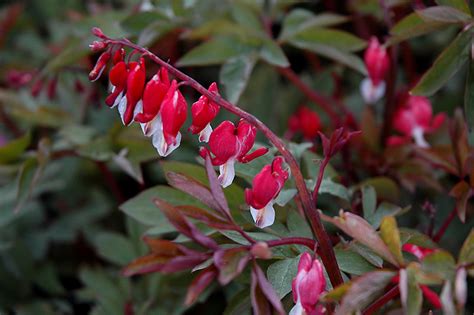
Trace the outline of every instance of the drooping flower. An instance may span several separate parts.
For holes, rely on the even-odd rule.
[[[106,67],[108,62],[111,57],[111,53],[107,51],[107,52],[102,53],[99,57],[94,67],[89,74],[89,80],[92,82],[98,80]]]
[[[118,109],[123,122],[127,126],[132,123],[134,116],[139,113],[142,109],[142,101],[141,99],[144,91],[146,75],[144,58],[142,57],[139,62],[131,62],[129,65],[129,71],[127,79],[126,90],[125,95],[120,101],[118,105]]]
[[[219,111],[219,106],[213,102],[208,99],[204,94],[192,106],[191,110],[192,114],[192,124],[189,129],[192,134],[199,134],[199,142],[208,142],[212,129],[210,123],[217,115]],[[210,92],[218,94],[218,90],[217,86],[214,81],[210,86],[208,90]]]
[[[152,129],[152,125],[158,114],[160,110],[163,101],[170,87],[170,83],[167,70],[163,67],[153,77],[147,84],[145,88],[142,100],[143,106],[143,112],[136,115],[135,120],[141,123],[142,128],[145,135],[149,136]]]
[[[209,138],[209,148],[214,157],[211,157],[212,164],[219,167],[220,172],[219,181],[223,187],[229,186],[232,182],[235,175],[234,166],[236,161],[246,163],[264,154],[268,151],[266,148],[260,148],[249,154],[247,154],[254,145],[256,134],[256,128],[251,125],[246,121],[241,119],[237,127],[231,121],[224,121],[212,132]],[[202,148],[200,154],[205,158],[207,149]]]
[[[402,250],[406,252],[408,252],[412,254],[420,260],[421,260],[427,255],[435,251],[432,249],[426,248],[412,244],[407,243],[402,246]]]
[[[298,266],[298,271],[296,277],[293,279],[292,284],[293,299],[296,304],[290,311],[289,315],[315,315],[324,314],[324,309],[321,305],[317,305],[321,294],[325,291],[326,283],[322,265],[318,259],[312,259],[311,255],[307,252],[304,252],[301,257]]]
[[[393,124],[394,129],[401,133],[403,137],[393,136],[388,139],[389,145],[393,145],[402,144],[408,142],[410,138],[414,138],[416,145],[425,148],[430,146],[423,136],[427,133],[431,133],[438,129],[441,126],[445,119],[445,113],[439,113],[433,117],[431,102],[426,97],[420,96],[414,96],[408,95],[403,103],[397,110],[394,115]]]
[[[302,106],[289,118],[288,125],[289,129],[293,132],[301,132],[306,139],[312,139],[316,137],[321,129],[321,122],[319,117],[317,113],[316,113],[306,106]]]
[[[149,134],[153,136],[152,141],[160,156],[165,157],[175,150],[180,145],[181,137],[180,129],[186,120],[187,114],[187,104],[185,98],[178,89],[176,80],[173,80],[165,96],[158,114],[153,120],[151,124]]]
[[[383,97],[385,93],[386,85],[384,79],[390,67],[390,59],[385,47],[381,46],[377,38],[376,37],[372,37],[366,50],[364,56],[364,60],[368,73],[368,77],[363,80],[360,86],[361,93],[366,103],[373,104]]]
[[[245,195],[246,201],[250,206],[251,214],[257,226],[261,228],[264,228],[273,224],[275,217],[275,211],[273,207],[276,198],[280,192],[289,176],[288,172],[282,168],[283,158],[281,157],[276,157],[271,164],[264,166],[260,172],[254,177],[252,184],[252,189],[245,189]]]

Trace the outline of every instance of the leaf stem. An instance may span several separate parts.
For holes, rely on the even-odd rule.
[[[439,242],[442,237],[451,223],[455,217],[457,213],[457,207],[454,207],[454,208],[445,219],[443,222],[443,223],[440,228],[436,234],[433,238],[433,239],[435,242]]]
[[[390,301],[399,295],[399,289],[398,285],[395,285],[381,297],[374,302],[365,309],[362,314],[365,315],[370,315],[382,307]]]
[[[281,153],[289,167],[294,178],[296,187],[299,193],[305,213],[311,225],[313,233],[318,241],[322,260],[325,267],[328,273],[333,287],[343,283],[342,275],[338,266],[332,245],[330,239],[323,226],[313,201],[311,195],[306,187],[304,179],[296,160],[279,137],[274,134],[266,125],[254,116],[229,102],[217,94],[210,92],[195,80],[163,60],[145,48],[130,42],[128,39],[112,39],[104,36],[105,43],[123,45],[132,48],[146,56],[159,65],[166,68],[170,73],[180,80],[185,81],[195,90],[228,111],[246,120],[262,132],[265,136],[276,148]],[[334,118],[338,119],[336,114]]]
[[[300,237],[288,237],[290,238],[286,238],[275,240],[271,240],[266,242],[269,247],[273,247],[285,245],[302,245],[307,247],[311,250],[315,250],[316,245],[317,243],[313,240],[308,238]]]
[[[315,187],[312,193],[313,201],[316,208],[317,208],[318,193],[321,185],[325,169],[329,162],[329,158],[326,156],[325,156],[320,166],[316,183]]]

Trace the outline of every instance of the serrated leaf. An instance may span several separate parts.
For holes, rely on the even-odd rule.
[[[308,50],[325,57],[331,59],[357,71],[363,75],[367,75],[367,71],[364,64],[361,59],[357,56],[351,53],[339,50],[334,47],[306,41],[302,41],[295,39],[291,39],[288,43],[291,45],[301,49]]]
[[[376,268],[360,255],[354,251],[348,249],[336,248],[335,253],[339,268],[343,271],[355,275],[361,275],[368,272],[374,271]]]
[[[308,45],[314,44],[328,46],[344,52],[354,52],[358,51],[362,49],[367,45],[365,41],[347,32],[342,31],[334,29],[317,28],[302,32],[301,32],[296,36],[291,39],[291,41],[297,41],[301,43],[305,43]]]
[[[265,39],[262,43],[260,50],[260,58],[272,65],[279,67],[287,67],[290,65],[288,60],[280,46],[277,43],[270,39]]]
[[[392,27],[390,31],[391,37],[388,43],[391,45],[408,39],[426,34],[434,31],[446,25],[444,23],[436,22],[429,22],[425,21],[418,15],[415,12],[408,15],[402,19]]]
[[[7,143],[0,147],[0,164],[4,164],[12,162],[18,159],[21,154],[27,149],[31,141],[31,133],[27,133],[19,138],[13,140]]]
[[[376,206],[377,198],[375,189],[371,186],[363,186],[361,190],[362,190],[362,204],[363,208],[364,216],[367,219],[373,216],[374,213],[376,209]]]
[[[270,283],[280,299],[290,293],[292,288],[291,285],[293,278],[296,277],[298,266],[300,256],[293,258],[289,258],[278,261],[270,265],[267,270],[267,276]]]
[[[348,18],[343,16],[331,13],[323,13],[318,15],[314,15],[311,11],[299,8],[296,8],[286,15],[283,22],[282,32],[281,32],[279,37],[279,41],[284,41],[296,35],[301,32],[317,27],[323,27],[332,26],[346,22]]]
[[[467,61],[470,55],[470,52],[472,40],[472,33],[468,30],[460,33],[457,37],[437,58],[431,68],[426,71],[416,86],[411,90],[411,94],[428,96],[432,95],[442,87]]]
[[[221,84],[224,88],[224,94],[227,100],[234,104],[237,104],[241,95],[245,89],[257,59],[255,54],[249,54],[247,55],[241,55],[230,59],[223,64],[220,70],[219,76],[219,80]]]
[[[423,20],[431,22],[452,23],[463,23],[470,20],[471,16],[462,11],[456,9],[449,6],[434,6],[424,9],[420,10],[416,10],[416,12]]]
[[[399,232],[398,228],[397,223],[394,217],[390,216],[386,216],[382,221],[380,227],[380,234],[382,239],[390,250],[392,254],[400,265],[404,264],[403,263],[403,258],[401,250],[401,244]]]
[[[181,67],[188,66],[203,66],[221,64],[232,58],[248,52],[248,46],[247,48],[235,38],[227,37],[219,37],[207,41],[194,48],[188,52],[177,62],[177,66]]]
[[[467,4],[466,0],[435,0],[437,4],[447,6],[449,6],[457,9],[460,10],[465,13],[471,15],[471,11],[470,11],[468,3]]]

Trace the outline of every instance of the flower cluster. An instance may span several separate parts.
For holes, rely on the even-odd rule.
[[[441,113],[434,116],[433,115],[431,102],[425,97],[420,96],[404,95],[401,99],[400,105],[396,111],[393,120],[393,125],[394,129],[402,134],[402,136],[391,136],[388,140],[388,145],[399,145],[409,142],[412,137],[417,145],[424,148],[429,147],[428,143],[423,136],[427,133],[431,133],[437,130],[443,123],[446,117],[445,113]]]
[[[390,59],[385,47],[381,46],[377,38],[376,37],[372,37],[366,50],[364,56],[364,60],[368,73],[368,77],[361,82],[360,89],[365,102],[368,104],[374,104],[384,96],[386,88],[386,85],[384,79],[390,67]]]
[[[319,298],[325,292],[326,282],[324,275],[322,263],[317,259],[313,259],[309,253],[305,252],[301,257],[298,266],[298,271],[296,276],[292,282],[292,289],[294,302],[296,303],[289,314],[292,315],[304,315],[309,314],[314,315],[325,314],[325,310],[323,306],[318,304]]]
[[[139,57],[138,61],[125,61],[126,51],[120,46],[113,53],[114,45],[110,45],[107,40],[93,42],[91,46],[93,51],[107,50],[101,54],[89,75],[91,81],[98,80],[111,61],[112,65],[108,74],[111,90],[105,101],[110,108],[117,107],[123,124],[127,126],[135,122],[139,123],[145,136],[152,138],[152,143],[160,156],[165,157],[179,147],[181,140],[181,129],[187,119],[187,103],[179,89],[180,85],[176,79],[171,80],[165,67],[160,68],[148,82],[144,55]],[[241,119],[237,125],[228,120],[224,121],[213,130],[211,124],[218,114],[220,107],[207,96],[203,94],[191,107],[192,123],[188,130],[193,134],[198,135],[200,142],[208,142],[209,148],[202,147],[199,154],[204,158],[209,154],[212,164],[219,167],[219,182],[224,188],[230,186],[235,176],[234,166],[236,162],[247,163],[267,153],[268,148],[260,148],[250,153],[254,145],[257,131],[255,127],[245,120]],[[289,175],[287,171],[283,169],[283,158],[277,157],[272,164],[264,167],[254,180],[252,189],[248,191],[246,195],[248,203],[251,207],[251,213],[257,225],[262,228],[272,224],[275,216],[272,205]],[[212,83],[207,91],[218,96],[218,88],[216,83]],[[94,29],[95,35],[100,38],[106,39],[100,30]]]

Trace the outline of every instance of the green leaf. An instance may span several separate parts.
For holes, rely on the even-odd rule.
[[[363,208],[364,216],[367,219],[373,216],[374,212],[375,212],[376,208],[377,197],[375,189],[371,186],[363,186],[362,189],[362,204]]]
[[[257,14],[250,6],[240,2],[237,2],[232,5],[232,9],[230,12],[233,18],[239,25],[243,26],[247,29],[252,30],[252,32],[257,32],[264,33],[264,29],[262,23]]]
[[[422,301],[423,299],[421,290],[416,278],[417,273],[418,269],[416,268],[412,268],[412,264],[406,269],[401,269],[400,274],[406,271],[406,275],[407,283],[404,285],[403,280],[400,280],[400,287],[406,287],[406,297],[407,297],[406,301],[402,301],[403,309],[404,307],[405,314],[410,315],[417,315],[421,313]],[[402,279],[402,275],[399,276]]]
[[[465,240],[459,254],[458,262],[461,264],[470,264],[474,263],[474,229],[471,229],[471,230],[468,236]]]
[[[350,247],[353,251],[357,253],[371,264],[379,268],[382,268],[383,264],[383,259],[372,250],[368,247],[356,241],[352,241],[351,243],[350,241]]]
[[[173,21],[160,19],[155,21],[151,23],[146,27],[142,29],[140,33],[137,41],[138,45],[145,46],[150,46],[164,36],[177,27],[179,24],[171,22]]]
[[[291,287],[293,278],[296,277],[298,266],[300,256],[293,258],[289,258],[278,261],[270,265],[267,270],[267,276],[270,283],[280,299],[287,295],[287,294],[291,292]]]
[[[390,31],[391,37],[388,43],[391,45],[415,37],[429,33],[441,28],[446,25],[444,23],[436,22],[429,22],[425,21],[415,12],[408,15],[395,24]]]
[[[288,60],[280,46],[277,43],[270,39],[265,39],[262,43],[260,50],[260,57],[265,61],[272,65],[280,67],[287,67],[290,65]]]
[[[318,192],[319,194],[326,193],[330,194],[339,198],[349,201],[350,197],[350,195],[348,189],[344,186],[338,183],[333,182],[331,178],[327,178],[322,180],[320,188]]]
[[[91,51],[87,44],[84,40],[75,39],[74,41],[70,42],[66,48],[62,49],[60,53],[53,58],[51,58],[42,71],[44,73],[48,73],[55,72],[66,66],[68,66],[79,63],[78,61],[91,53]]]
[[[388,247],[395,258],[400,265],[404,264],[403,263],[403,258],[401,248],[401,244],[399,232],[396,220],[393,216],[387,216],[382,219],[380,230],[380,234],[383,240]]]
[[[430,22],[453,23],[464,23],[471,20],[471,16],[462,11],[456,9],[448,6],[435,6],[431,7],[421,10],[417,10],[416,13],[424,20]]]
[[[357,71],[363,75],[367,75],[367,71],[364,64],[360,58],[354,54],[339,50],[331,46],[305,41],[295,39],[291,39],[288,43],[291,45],[301,49],[308,50],[325,57],[331,59]]]
[[[287,226],[292,236],[295,236],[311,238],[313,237],[312,231],[310,226],[304,217],[303,217],[296,211],[289,211],[287,219]]]
[[[376,268],[360,255],[352,250],[350,249],[336,248],[335,251],[336,258],[340,269],[345,272],[355,275],[361,275],[368,272],[376,270]]]
[[[452,255],[448,252],[443,250],[436,250],[436,251],[425,256],[422,261],[422,270],[429,274],[433,274],[441,278],[441,279],[450,281],[454,279],[455,274],[456,270],[456,265],[455,260]]]
[[[31,195],[32,191],[38,180],[42,172],[42,167],[36,158],[30,158],[23,163],[23,164],[18,175],[17,182],[17,189],[16,204],[14,212],[18,212]]]
[[[331,47],[344,52],[354,52],[358,51],[362,49],[367,45],[365,41],[347,32],[342,31],[333,29],[318,28],[299,33],[297,36],[296,36],[291,39],[291,41],[296,41],[300,43],[306,43],[307,46],[313,44],[326,46]]]
[[[401,227],[403,228],[399,228],[401,241],[403,244],[408,243],[423,247],[428,248],[436,249],[438,247],[436,243],[431,240],[431,238],[417,230]]]
[[[351,285],[344,296],[339,308],[336,309],[336,315],[341,315],[352,314],[353,312],[362,310],[379,296],[383,295],[383,290],[387,284],[389,284],[392,278],[395,274],[395,272],[387,271],[374,271],[365,274],[351,281]]]
[[[464,110],[466,121],[470,129],[474,128],[474,61],[470,59],[468,70],[465,89],[464,100]]]
[[[400,190],[395,182],[391,178],[387,177],[380,176],[378,177],[373,177],[363,181],[360,185],[368,185],[372,186],[375,190],[378,198],[382,200],[386,200],[390,201],[395,202],[399,201]]]
[[[188,66],[203,66],[221,64],[231,58],[236,57],[249,51],[247,46],[247,50],[240,41],[236,40],[236,38],[226,37],[219,37],[208,41],[201,44],[185,54],[177,63],[177,66],[181,67]]]
[[[432,95],[444,85],[468,60],[470,53],[472,38],[472,32],[468,30],[460,33],[457,37],[438,57],[431,67],[422,77],[416,86],[411,90],[411,94],[428,96]]]
[[[246,55],[241,55],[230,59],[223,64],[220,70],[219,76],[219,80],[224,89],[224,95],[227,100],[234,104],[237,104],[241,95],[245,89],[257,59],[255,54],[250,54]]]
[[[301,32],[318,27],[324,27],[337,25],[345,22],[349,19],[343,16],[331,13],[323,13],[319,15],[315,15],[310,11],[303,9],[298,8],[293,10],[285,16],[283,23],[282,31],[279,37],[279,41],[285,41]]]
[[[395,216],[405,212],[409,210],[411,208],[407,207],[403,208],[400,207],[387,202],[382,202],[372,216],[368,218],[366,218],[369,223],[376,229],[379,227],[381,222],[384,217],[389,216]]]
[[[164,215],[156,206],[153,202],[153,199],[157,197],[164,200],[173,205],[194,205],[205,209],[204,205],[192,197],[182,192],[167,186],[156,186],[142,192],[121,205],[118,207],[128,215],[145,225],[154,227],[154,233],[165,233],[175,231],[175,229],[168,221]]]
[[[139,253],[134,253],[134,247],[131,241],[122,235],[117,233],[107,232],[102,232],[96,236],[95,241],[95,246],[97,250],[98,255],[110,262],[116,264],[120,266],[124,266],[132,261]]]
[[[436,0],[436,3],[440,5],[449,6],[457,9],[462,11],[467,14],[471,15],[471,12],[468,3],[467,4],[466,0]]]
[[[4,145],[0,147],[0,164],[6,164],[14,161],[18,159],[21,154],[27,149],[30,144],[31,140],[31,133],[27,133],[21,137],[11,141]]]

